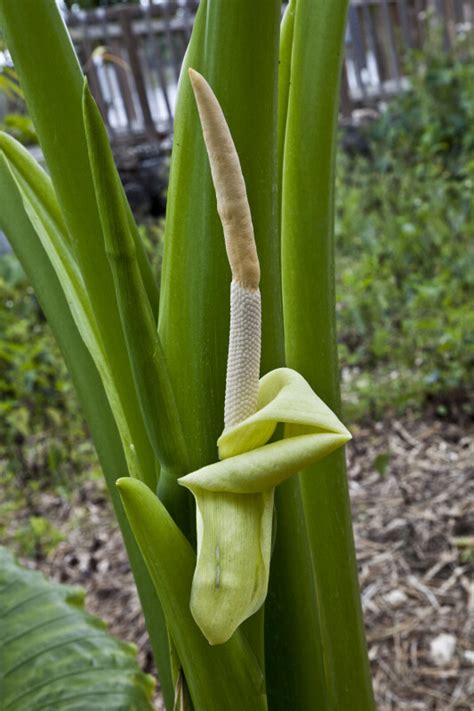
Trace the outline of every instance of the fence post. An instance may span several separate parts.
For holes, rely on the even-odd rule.
[[[177,82],[179,80],[180,68],[181,63],[176,50],[176,46],[171,29],[170,14],[169,9],[169,3],[165,2],[162,7],[162,16],[165,29],[165,35],[167,39],[175,76]]]
[[[408,18],[408,13],[406,0],[398,0],[398,10],[400,22],[401,35],[402,35],[404,43],[407,48],[411,49],[412,45],[410,29],[410,26]]]

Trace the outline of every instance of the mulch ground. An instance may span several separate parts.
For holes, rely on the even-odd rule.
[[[474,427],[436,421],[392,421],[356,430],[348,451],[351,493],[362,596],[378,711],[473,711],[474,700]],[[88,608],[108,622],[113,633],[138,645],[141,663],[147,671],[153,671],[146,633],[128,564],[103,485],[97,481],[81,485],[71,504],[51,495],[40,494],[36,506],[60,528],[68,531],[67,537],[48,558],[39,561],[35,564],[58,581],[83,585],[87,591]]]

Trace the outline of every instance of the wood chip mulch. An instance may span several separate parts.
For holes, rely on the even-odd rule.
[[[378,711],[473,711],[474,702],[474,426],[431,421],[390,421],[358,429],[348,449],[350,484],[363,605]],[[107,621],[112,632],[137,644],[142,665],[148,671],[153,671],[146,633],[128,564],[103,485],[96,481],[82,485],[71,504],[50,495],[43,495],[43,515],[68,530],[68,536],[48,558],[37,562],[38,567],[57,580],[84,586],[87,591],[88,609]]]

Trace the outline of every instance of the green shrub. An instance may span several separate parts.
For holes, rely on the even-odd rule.
[[[346,401],[353,414],[369,409],[418,407],[431,398],[461,397],[465,402],[473,387],[474,343],[474,267],[472,191],[474,183],[474,64],[441,54],[417,55],[411,80],[412,89],[392,101],[387,110],[365,133],[371,157],[351,159],[340,153],[338,168],[337,213],[339,316],[342,363],[344,368]]]
[[[435,26],[430,32],[430,37],[423,51],[416,51],[410,55],[406,68],[410,89],[390,103],[387,109],[368,131],[368,137],[372,144],[375,165],[383,172],[394,170],[401,164],[418,170],[421,178],[433,163],[437,163],[449,172],[451,176],[465,176],[474,151],[474,50],[464,41],[460,42],[452,53],[448,54],[443,50],[441,37]]]
[[[16,257],[7,254],[0,257],[0,469],[5,480],[14,473],[18,484],[30,480],[47,481],[51,484],[65,482],[71,475],[88,468],[95,459],[75,393],[58,348]]]
[[[5,487],[8,482],[10,503],[16,498],[15,508],[23,507],[25,503],[22,489],[18,485],[28,480],[31,491],[43,485],[64,485],[96,466],[97,461],[73,386],[58,347],[45,320],[31,287],[16,257],[12,254],[2,254],[0,258],[0,473]],[[154,221],[140,227],[140,232],[151,260],[155,275],[159,277],[163,252],[162,221]],[[0,510],[5,515],[4,505],[0,503]]]
[[[31,119],[28,115],[19,113],[8,113],[0,123],[0,129],[11,135],[22,144],[27,145],[35,144],[38,142],[35,130]]]

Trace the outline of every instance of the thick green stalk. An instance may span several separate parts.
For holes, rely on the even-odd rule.
[[[176,112],[174,142],[168,203],[159,326],[159,331],[174,386],[186,440],[192,457],[191,466],[196,469],[217,459],[216,441],[223,428],[224,394],[230,307],[230,272],[226,257],[222,229],[217,213],[215,194],[195,103],[187,73],[183,71]],[[200,71],[210,84],[222,106],[237,149],[246,183],[262,270],[261,284],[263,319],[262,368],[264,372],[283,363],[283,344],[276,197],[273,187],[276,175],[276,75],[280,5],[279,0],[267,0],[257,4],[251,0],[234,0],[231,4],[220,0],[202,0],[184,66]],[[245,627],[259,660],[263,657],[262,618],[261,613]]]
[[[299,478],[294,476],[276,489],[276,538],[271,565],[269,592],[265,605],[265,659],[269,708],[273,711],[285,711],[289,709],[325,709],[326,694],[315,590],[310,550],[308,545]]]
[[[189,471],[187,450],[162,348],[157,331],[153,313],[145,290],[137,256],[137,251],[128,219],[128,205],[116,170],[105,127],[99,112],[86,83],[84,87],[83,105],[84,119],[89,155],[105,242],[106,253],[110,264],[115,287],[116,297],[138,397],[149,439],[161,467],[159,489],[163,490],[162,480],[166,477],[174,480]],[[169,503],[172,514],[189,536],[192,510],[187,492],[180,487],[181,497],[174,496]]]
[[[334,286],[333,203],[335,135],[339,97],[339,84],[347,5],[347,0],[335,0],[329,3],[324,0],[298,0],[296,6],[291,71],[291,78],[283,161],[282,230],[283,282],[286,352],[288,365],[302,373],[322,399],[337,412],[339,408],[339,377],[337,359]],[[328,710],[367,711],[373,707],[373,702],[361,612],[344,457],[338,453],[302,473],[303,501],[313,556],[324,657]]]
[[[111,371],[122,401],[127,403],[133,441],[144,480],[153,486],[155,481],[155,466],[153,454],[144,427],[135,391],[117,307],[110,268],[107,260],[89,163],[81,109],[83,76],[66,29],[55,0],[24,0],[20,3],[0,0],[0,25],[13,58],[25,98],[39,138],[89,296],[94,305],[95,314],[107,351],[115,355],[111,360]],[[141,246],[137,242],[137,253],[141,255],[141,265],[152,303],[157,307],[157,292]]]
[[[36,295],[57,340],[78,393],[80,402],[96,446],[126,547],[137,586],[159,672],[161,686],[169,708],[172,704],[173,690],[170,671],[166,627],[158,598],[146,567],[129,527],[115,483],[118,473],[126,471],[126,462],[115,422],[99,376],[91,357],[80,336],[53,267],[27,217],[17,187],[4,160],[0,155],[0,193],[1,197],[0,226],[7,235],[34,288]]]
[[[312,564],[302,503],[300,482],[297,478],[293,478],[277,488],[275,500],[276,510],[276,539],[272,559],[269,593],[265,608],[266,623],[265,628],[266,646],[267,690],[271,709],[285,709],[291,706],[299,708],[324,708],[326,698],[316,595],[312,570]],[[295,8],[295,0],[291,0],[282,21],[279,50],[277,143],[278,147],[278,192],[281,197],[283,162],[283,150],[288,104]],[[281,222],[281,198],[278,203],[279,223]]]
[[[285,12],[281,25],[280,42],[279,67],[278,88],[278,179],[280,219],[281,221],[281,202],[283,171],[284,145],[287,119],[291,72],[291,61],[293,44],[294,24],[296,0],[290,0]]]

